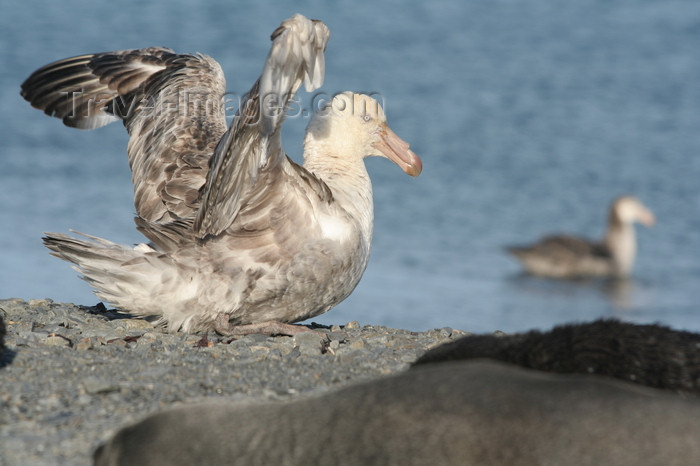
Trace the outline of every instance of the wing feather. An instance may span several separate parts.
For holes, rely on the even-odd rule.
[[[273,179],[272,172],[283,169],[288,162],[281,143],[281,127],[284,117],[285,108],[303,82],[310,91],[322,85],[324,73],[324,53],[330,33],[322,22],[296,15],[281,24],[272,34],[272,46],[260,78],[246,95],[227,133],[216,148],[194,226],[197,236],[218,235],[234,222],[243,205],[266,183],[264,179]]]
[[[130,135],[128,154],[133,177],[135,206],[139,216],[150,222],[165,223],[180,219],[193,217],[199,206],[199,191],[206,179],[211,155],[226,129],[223,101],[225,80],[219,64],[205,55],[179,55],[167,48],[151,48],[82,55],[51,63],[34,72],[22,85],[21,95],[35,107],[50,115],[61,119],[68,126],[83,129],[94,129],[122,119]]]

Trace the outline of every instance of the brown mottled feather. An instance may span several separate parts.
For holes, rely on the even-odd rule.
[[[212,59],[203,55],[179,55],[166,48],[151,48],[84,55],[54,62],[36,71],[22,84],[22,96],[47,114],[61,119],[68,126],[91,130],[122,118],[130,137],[128,153],[134,184],[135,207],[139,216],[150,222],[165,223],[193,216],[199,205],[199,191],[206,179],[209,161],[219,140],[227,128],[222,106],[225,82],[220,66]]]

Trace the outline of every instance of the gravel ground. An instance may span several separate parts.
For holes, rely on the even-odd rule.
[[[280,400],[318,394],[330,389],[404,370],[427,349],[467,334],[462,331],[446,328],[420,332],[349,323],[345,325],[315,328],[326,335],[302,334],[295,337],[253,335],[235,338],[200,334],[167,333],[142,319],[128,318],[102,306],[87,307],[42,300],[0,299],[0,316],[6,323],[5,349],[0,356],[0,465],[90,465],[93,449],[120,427],[166,407],[208,400],[229,400],[243,403],[264,400]]]

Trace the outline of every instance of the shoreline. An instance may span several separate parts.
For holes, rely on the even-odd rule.
[[[350,322],[344,325],[320,326],[314,329],[327,335],[328,342],[324,344],[318,335],[221,337],[212,332],[204,334],[167,333],[142,319],[126,317],[103,306],[86,307],[44,299],[0,299],[0,314],[6,323],[5,350],[0,356],[0,448],[3,453],[2,464],[75,465],[91,464],[94,449],[120,428],[165,408],[204,401],[230,401],[244,404],[265,401],[285,400],[314,395],[355,383],[403,371],[428,349],[468,334],[464,331],[447,328],[419,332]]]

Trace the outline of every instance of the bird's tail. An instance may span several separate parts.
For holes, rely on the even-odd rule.
[[[74,264],[73,268],[92,286],[96,295],[104,301],[114,304],[122,311],[133,312],[135,303],[148,303],[153,290],[158,286],[162,278],[157,271],[162,270],[158,263],[166,259],[146,244],[140,244],[135,247],[124,246],[96,237],[76,232],[87,239],[79,238],[59,233],[47,233],[43,240],[46,247],[50,249],[52,255]],[[161,315],[154,309],[154,313],[134,312],[138,315]]]

